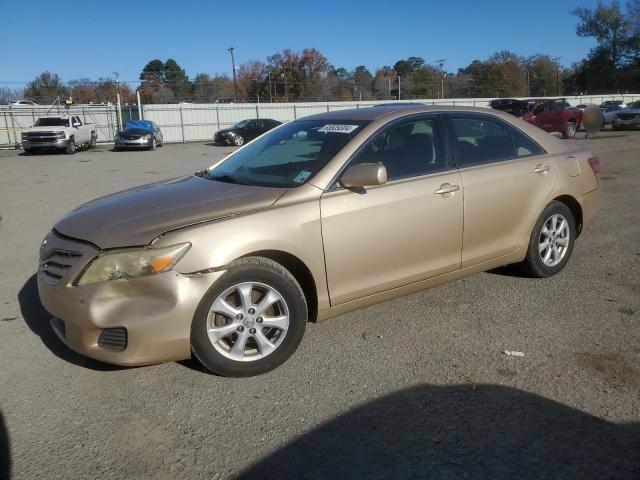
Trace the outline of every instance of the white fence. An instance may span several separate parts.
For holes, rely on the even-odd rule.
[[[269,118],[285,122],[313,114],[352,108],[364,108],[383,103],[396,103],[396,101],[377,101],[349,102],[321,102],[234,104],[151,104],[142,106],[143,119],[155,121],[160,127],[166,142],[211,141],[216,131],[233,125],[241,120],[249,118]],[[21,131],[32,125],[39,116],[60,114],[66,111],[63,107],[22,106],[16,107],[0,106],[0,146],[13,148],[19,144]],[[70,107],[68,113],[81,116],[85,121],[96,124],[99,142],[112,142],[119,125],[119,118],[116,105],[78,105]],[[452,105],[486,107],[493,98],[462,98],[460,99],[420,99],[404,100],[399,102],[417,102],[432,105]],[[622,100],[628,103],[640,99],[640,94],[627,94],[623,95],[604,95],[569,97],[563,97],[573,106],[592,103],[599,104],[606,100]],[[130,113],[137,113],[137,109],[132,109]]]
[[[65,114],[78,115],[86,123],[92,123],[97,126],[98,142],[112,142],[114,134],[118,131],[119,120],[117,106],[113,105],[74,105],[68,109],[63,106],[33,106],[22,105],[18,106],[0,106],[0,147],[6,147],[15,148],[20,142],[21,132],[33,125],[40,116],[52,116]]]
[[[382,103],[395,103],[392,101],[368,101],[362,102],[265,103],[253,104],[191,104],[143,105],[143,119],[155,121],[160,127],[166,142],[181,142],[211,140],[217,130],[230,127],[241,120],[249,118],[269,118],[284,122],[314,114],[352,108],[363,108]],[[622,100],[626,102],[640,100],[640,93],[631,95],[607,95],[568,97],[563,97],[574,106],[591,103],[598,104],[606,100]],[[452,105],[487,107],[493,98],[476,98],[474,99],[449,99],[435,100],[431,99],[402,101],[418,102],[433,105],[441,104]]]

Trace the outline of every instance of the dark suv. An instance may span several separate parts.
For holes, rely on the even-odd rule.
[[[219,130],[214,137],[214,144],[219,145],[233,145],[240,146],[247,142],[282,124],[276,120],[268,119],[249,119],[240,121],[232,127],[228,129]]]

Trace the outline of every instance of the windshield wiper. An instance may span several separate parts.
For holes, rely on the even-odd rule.
[[[228,183],[235,184],[244,185],[244,184],[234,177],[233,177],[229,175],[221,175],[219,176],[210,176],[209,179],[212,180]]]

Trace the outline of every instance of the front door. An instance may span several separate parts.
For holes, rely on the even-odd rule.
[[[442,141],[440,122],[436,115],[423,115],[407,121],[395,122],[376,136],[349,163],[383,163],[387,170],[388,180],[386,184],[359,190],[349,190],[338,186],[324,193],[321,199],[322,229],[328,286],[332,306],[459,269],[461,260],[463,199],[462,183],[459,172],[448,163]]]

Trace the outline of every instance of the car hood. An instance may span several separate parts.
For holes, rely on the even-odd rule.
[[[146,245],[159,235],[174,229],[232,215],[263,209],[272,205],[287,189],[239,185],[209,180],[193,175],[163,181],[127,190],[96,199],[82,205],[61,219],[54,227],[56,231],[64,235],[89,242],[103,249]]]
[[[65,129],[70,127],[58,126],[34,126],[36,127],[31,127],[23,130],[23,132],[61,132],[65,131]]]
[[[626,108],[628,109],[622,109],[615,112],[616,116],[618,114],[625,114],[640,115],[640,109],[630,109]]]
[[[217,131],[216,133],[219,134],[234,133],[235,131],[236,130],[232,128],[228,128],[226,129],[222,129]]]

